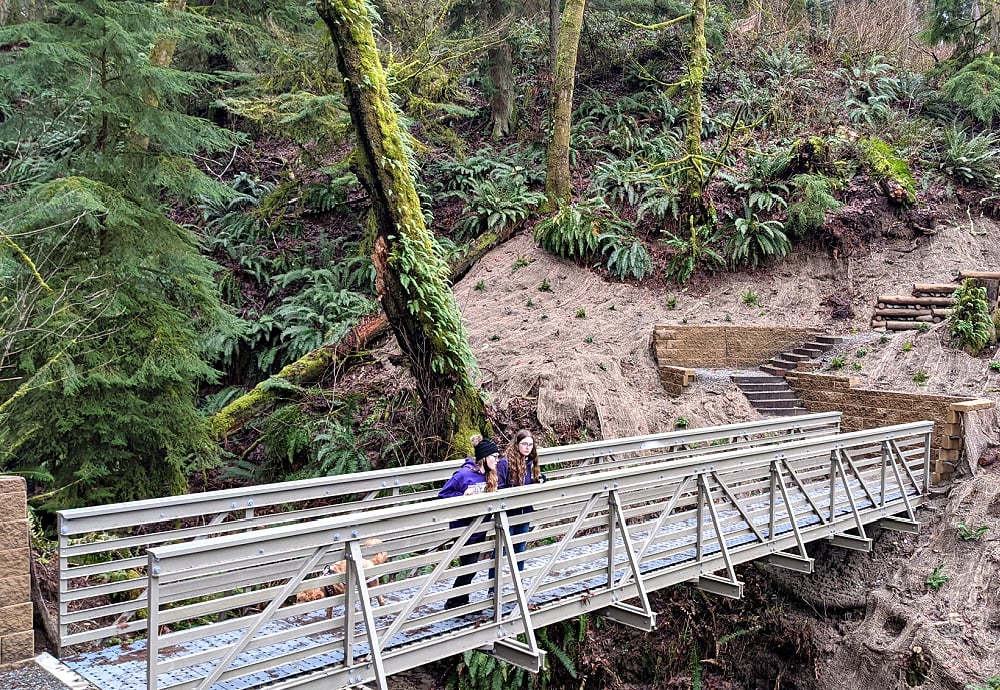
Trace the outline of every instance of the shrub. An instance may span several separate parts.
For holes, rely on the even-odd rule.
[[[600,236],[609,220],[610,210],[602,199],[593,198],[585,202],[565,204],[561,204],[554,214],[538,223],[534,230],[534,240],[544,249],[565,258],[588,259],[600,250]]]
[[[630,276],[641,280],[652,268],[652,257],[641,241],[631,235],[628,227],[601,198],[593,198],[585,202],[560,205],[555,213],[537,224],[534,231],[535,241],[546,250],[566,258],[588,259],[598,254],[607,254],[607,267],[612,274],[622,280]]]
[[[991,128],[1000,110],[1000,57],[991,53],[987,55],[981,55],[964,66],[953,76],[945,82],[941,89],[942,94],[949,100],[968,111],[977,120]]]
[[[604,246],[603,251],[608,254],[606,265],[610,273],[619,279],[623,280],[630,276],[638,280],[643,278],[651,272],[653,267],[652,257],[643,243],[638,238],[612,234],[601,239]]]
[[[697,226],[691,219],[690,224],[690,234],[686,239],[675,235],[665,240],[665,244],[674,252],[668,264],[667,271],[667,276],[682,284],[688,281],[698,267],[702,267],[715,270],[725,266],[725,259],[709,245],[715,240],[711,226]]]

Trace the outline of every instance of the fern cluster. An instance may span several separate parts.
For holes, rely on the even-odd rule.
[[[687,282],[698,268],[702,268],[713,271],[723,268],[726,264],[726,259],[712,246],[717,243],[716,230],[713,226],[700,226],[691,221],[689,225],[689,233],[685,236],[672,235],[664,242],[673,252],[666,270],[667,276],[682,284]]]
[[[794,187],[793,200],[788,209],[786,227],[797,237],[802,237],[821,228],[826,221],[827,212],[838,210],[842,205],[833,195],[833,182],[825,176],[804,174],[795,176],[792,181]]]
[[[938,169],[946,175],[961,183],[992,189],[1000,187],[1000,137],[994,132],[981,132],[970,136],[967,132],[956,127],[949,127],[944,130],[943,139],[943,148],[937,156]]]
[[[607,254],[607,266],[611,274],[621,279],[632,277],[641,280],[652,268],[652,258],[643,243],[632,234],[626,223],[616,216],[613,211],[602,199],[596,197],[580,203],[561,204],[553,214],[539,222],[534,228],[534,239],[544,249],[565,258],[581,260],[588,260],[600,254]]]
[[[750,205],[745,202],[743,215],[734,218],[732,232],[726,240],[726,255],[733,266],[749,266],[753,268],[769,260],[784,258],[791,250],[791,243],[785,233],[783,224],[777,220],[760,218]]]
[[[987,345],[996,341],[996,329],[985,287],[980,286],[972,279],[966,279],[953,295],[956,302],[948,318],[949,332],[959,346],[964,348],[974,355],[979,353]]]

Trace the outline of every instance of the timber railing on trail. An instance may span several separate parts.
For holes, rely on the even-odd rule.
[[[384,689],[391,674],[469,649],[480,649],[536,672],[545,660],[533,630],[587,612],[649,630],[656,623],[647,593],[682,581],[733,598],[743,593],[734,566],[755,559],[810,573],[813,565],[805,546],[816,539],[857,550],[870,550],[867,524],[911,532],[917,529],[915,512],[929,489],[931,421],[715,452],[588,473],[493,493],[382,508],[148,549],[148,690],[207,690],[211,687],[332,689],[372,683]],[[532,527],[526,551],[516,555],[509,527],[529,520]],[[295,593],[329,586],[328,597],[299,601]],[[478,579],[462,587],[451,586],[459,574],[475,574]],[[468,602],[447,610],[445,599],[468,594]],[[457,565],[463,554],[486,554],[486,560]],[[324,565],[340,561],[342,568],[324,571]]]
[[[60,648],[145,631],[146,619],[139,614],[147,608],[146,549],[156,545],[203,540],[211,537],[275,526],[422,501],[436,497],[437,490],[459,465],[453,460],[439,463],[147,500],[63,511],[59,513],[59,612]],[[833,412],[679,431],[540,449],[540,464],[549,479],[684,458],[725,449],[744,449],[795,438],[826,436],[839,430],[841,414]]]

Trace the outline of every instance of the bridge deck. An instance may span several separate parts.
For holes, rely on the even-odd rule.
[[[388,674],[467,649],[480,647],[527,667],[539,664],[544,653],[534,644],[533,629],[587,611],[646,628],[654,623],[646,592],[685,581],[734,597],[742,591],[732,566],[761,557],[802,570],[812,569],[804,545],[821,538],[853,548],[869,548],[864,526],[879,521],[896,528],[915,528],[913,511],[927,491],[929,422],[699,456],[689,460],[625,468],[496,494],[381,509],[364,513],[150,549],[149,565],[150,641],[158,662],[148,669],[146,641],[63,659],[68,665],[103,689],[141,690],[148,685],[171,690],[274,687],[329,688],[383,681]],[[533,528],[520,575],[509,550],[493,548],[497,541],[512,545],[506,526],[529,520]],[[344,595],[296,604],[293,593],[319,585],[346,582],[354,605],[346,609]],[[445,612],[444,598],[464,591],[470,594],[470,604]],[[322,564],[346,557],[347,574],[322,575]],[[385,549],[389,562],[366,569],[360,558]],[[483,591],[494,583],[483,571],[498,565],[500,599]],[[453,560],[462,553],[493,557],[465,567]],[[478,573],[470,586],[452,589],[455,575]],[[471,526],[448,529],[449,520],[477,518]],[[486,542],[474,542],[476,530],[489,532]],[[373,596],[385,596],[385,606],[372,606]],[[378,546],[362,546],[363,539],[380,538]],[[485,524],[477,519],[486,513],[494,518]],[[512,641],[521,632],[526,644]]]

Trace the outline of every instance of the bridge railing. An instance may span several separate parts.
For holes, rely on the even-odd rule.
[[[869,550],[868,524],[914,532],[916,507],[922,503],[929,487],[931,421],[734,450],[578,475],[496,493],[392,507],[149,549],[148,684],[149,690],[205,690],[222,681],[240,682],[241,687],[340,688],[370,682],[384,688],[390,674],[475,647],[536,671],[544,656],[534,637],[534,629],[588,611],[649,630],[656,620],[646,595],[653,590],[685,581],[730,597],[743,592],[733,567],[755,558],[807,572],[813,567],[806,546],[819,538],[847,548]],[[515,554],[509,526],[530,521],[527,550]],[[325,597],[299,596],[326,588]],[[477,578],[453,587],[462,574]]]
[[[200,540],[210,537],[414,502],[436,497],[437,491],[458,466],[455,460],[430,464],[225,490],[61,511],[59,517],[60,647],[145,631],[146,619],[137,615],[146,608],[146,549],[161,544]],[[551,478],[715,452],[721,447],[733,449],[753,447],[791,438],[808,438],[838,432],[841,415],[835,412],[774,419],[539,449],[541,468]]]

